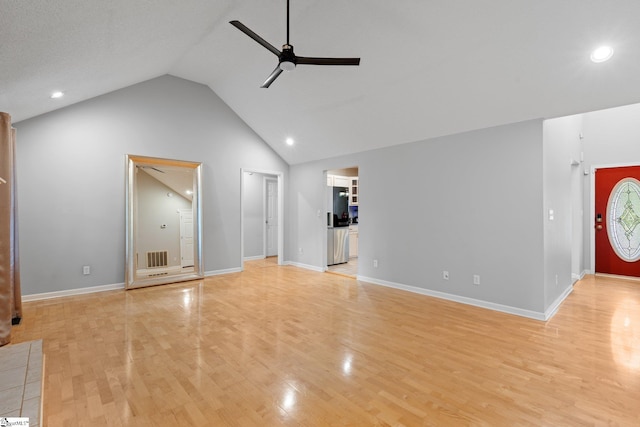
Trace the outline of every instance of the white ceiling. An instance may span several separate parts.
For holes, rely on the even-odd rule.
[[[207,85],[290,164],[298,163],[534,118],[550,118],[640,102],[640,0],[291,0],[291,42],[300,56],[361,56],[360,67],[300,66],[291,73],[283,73],[268,90],[259,87],[277,64],[277,58],[227,22],[236,18],[278,48],[285,42],[285,0],[24,0],[0,2],[0,110],[10,113],[16,122],[167,73]],[[591,50],[604,42],[613,46],[616,54],[608,63],[594,64],[588,59]],[[53,90],[63,90],[67,95],[59,101],[47,98]],[[283,141],[290,136],[297,141],[291,148]]]

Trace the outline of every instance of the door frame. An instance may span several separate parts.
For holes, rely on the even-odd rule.
[[[240,252],[239,256],[240,260],[240,270],[244,272],[244,198],[245,194],[244,187],[244,178],[245,172],[250,173],[273,176],[277,179],[278,197],[278,230],[277,243],[278,247],[277,264],[282,266],[284,263],[284,184],[283,172],[279,171],[273,171],[249,168],[241,168],[240,171]]]
[[[635,166],[640,166],[640,163],[636,162],[629,163],[622,163],[598,165],[592,165],[590,169],[590,200],[589,213],[590,211],[589,228],[590,254],[590,265],[592,274],[596,275],[595,252],[595,209],[595,174],[597,169],[602,169]]]

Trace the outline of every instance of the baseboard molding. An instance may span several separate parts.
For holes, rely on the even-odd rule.
[[[35,294],[25,295],[22,296],[22,301],[25,302],[43,300],[63,297],[87,294],[101,292],[125,289],[125,283],[118,283],[116,284],[104,285],[59,291]],[[205,272],[205,277],[227,274],[241,272],[241,268],[232,268],[227,269]]]
[[[579,274],[572,273],[571,276],[574,284],[578,281],[582,280],[585,276],[587,274],[589,274],[587,270],[584,270]]]
[[[245,257],[242,259],[245,261],[250,261],[266,259],[266,256],[264,255],[259,255],[255,256]]]
[[[432,290],[406,285],[367,277],[358,275],[357,280],[373,284],[402,290],[428,296],[478,307],[537,320],[545,321],[548,320],[545,313],[528,310],[485,301]]]
[[[569,285],[563,292],[549,307],[545,312],[545,316],[544,320],[546,321],[552,318],[556,313],[564,300],[570,295],[573,290],[573,285]]]
[[[204,272],[204,276],[207,277],[235,273],[242,272],[242,269],[239,267],[235,267],[237,268],[233,268],[218,270]]]
[[[25,302],[43,300],[78,295],[124,289],[124,283],[118,283],[116,284],[104,285],[59,291],[27,295],[22,295],[22,301]]]
[[[318,272],[324,272],[325,270],[320,267],[310,265],[296,262],[292,261],[287,261],[283,264],[285,265],[289,265],[301,268]]]

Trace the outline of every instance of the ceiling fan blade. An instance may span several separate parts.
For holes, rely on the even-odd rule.
[[[307,57],[303,57],[297,56],[297,64],[316,65],[349,65],[356,66],[360,64],[360,58],[327,58]]]
[[[233,20],[228,23],[234,26],[247,35],[277,56],[279,56],[281,52],[276,48],[261,37],[250,29],[240,22],[236,20]]]
[[[266,80],[261,87],[262,88],[268,88],[276,79],[282,72],[283,71],[278,65]]]

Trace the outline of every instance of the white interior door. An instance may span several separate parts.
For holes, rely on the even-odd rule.
[[[180,241],[181,261],[181,265],[183,268],[188,267],[194,267],[194,237],[193,214],[192,210],[186,209],[181,209],[179,213],[180,215]]]
[[[266,247],[265,250],[266,256],[274,256],[278,255],[278,187],[276,179],[267,178],[265,181],[265,204],[265,222],[266,228],[265,237],[266,235],[265,242]]]

